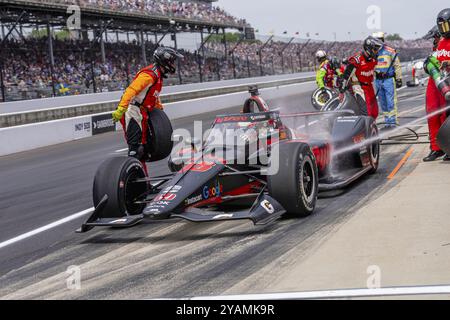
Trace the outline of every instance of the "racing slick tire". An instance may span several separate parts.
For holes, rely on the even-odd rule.
[[[350,110],[354,112],[356,116],[357,115],[367,115],[367,111],[365,105],[364,99],[358,94],[356,94],[356,97],[347,91],[343,95],[343,99],[341,102],[339,96],[337,96],[328,101],[325,105],[321,110],[322,111]]]
[[[438,145],[441,149],[443,151],[448,155],[450,155],[450,117],[447,117],[446,121],[444,123],[439,130],[437,136],[436,140]]]
[[[156,108],[149,112],[148,124],[149,126],[149,136],[147,140],[147,144],[146,149],[148,152],[149,158],[149,162],[153,162],[161,160],[167,158],[170,154],[172,150],[173,146],[172,136],[173,132],[172,125],[168,117],[165,112]]]
[[[367,130],[367,138],[369,141],[373,140],[373,142],[367,146],[367,151],[369,155],[371,169],[368,173],[373,174],[378,170],[380,155],[380,141],[378,138],[378,129],[376,124],[373,118],[367,116],[366,121],[368,121],[366,126]]]
[[[280,156],[278,172],[267,177],[269,195],[279,202],[287,212],[288,215],[299,217],[304,217],[313,213],[316,205],[318,194],[318,170],[315,157],[309,145],[302,143],[286,143],[279,146],[279,152]]]
[[[320,110],[332,99],[336,97],[336,93],[332,90],[328,88],[325,88],[326,92],[327,93],[322,93],[322,89],[318,88],[312,93],[311,100],[311,102],[313,106],[316,110]]]
[[[145,182],[132,182],[137,179],[146,178],[144,169],[140,161],[132,157],[113,157],[103,162],[99,167],[94,178],[93,191],[93,197],[94,207],[97,207],[106,194],[108,198],[106,205],[99,215],[100,218],[109,218],[122,217],[128,215],[134,215],[141,214],[146,204],[137,204],[133,202],[138,196],[144,194],[148,189],[148,184]]]

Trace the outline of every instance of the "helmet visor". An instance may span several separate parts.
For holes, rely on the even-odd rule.
[[[450,23],[447,21],[441,21],[437,23],[439,24],[438,25],[439,31],[441,34],[445,34],[450,32]]]

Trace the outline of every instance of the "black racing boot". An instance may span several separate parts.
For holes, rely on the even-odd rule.
[[[450,156],[446,154],[443,159],[443,161],[450,161]]]
[[[445,155],[446,154],[442,151],[434,151],[432,150],[428,156],[424,158],[423,159],[424,162],[429,162],[434,161],[439,158]]]

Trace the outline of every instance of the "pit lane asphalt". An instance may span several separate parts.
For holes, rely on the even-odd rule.
[[[87,234],[80,235],[72,233],[85,218],[81,218],[62,225],[33,237],[0,249],[0,298],[153,298],[219,294],[257,271],[267,263],[276,259],[293,247],[301,247],[305,255],[334,229],[349,218],[359,203],[369,201],[385,190],[386,178],[409,146],[383,146],[380,169],[374,176],[366,177],[349,188],[341,196],[320,198],[315,214],[305,219],[281,219],[267,226],[255,227],[249,222],[231,222],[196,224],[179,220],[147,222],[127,230],[95,229]],[[92,178],[99,163],[125,146],[120,133],[110,133],[78,141],[40,149],[0,158],[0,179],[3,183],[0,187],[0,243],[11,238],[92,206],[91,193]],[[305,92],[276,101],[270,101],[271,105],[283,106],[283,111],[311,111],[309,99],[313,85],[304,88]],[[406,88],[400,92],[400,112],[411,111],[424,104],[423,88]],[[67,290],[66,285],[66,268],[72,265],[81,266],[82,290]],[[174,123],[174,127],[192,128],[192,120],[211,121],[215,113],[194,118],[180,119]],[[150,166],[151,173],[160,174],[167,170],[164,161]],[[405,122],[424,114],[424,110],[404,115],[400,122]],[[283,261],[279,261],[282,273]],[[238,107],[228,111],[239,111]]]

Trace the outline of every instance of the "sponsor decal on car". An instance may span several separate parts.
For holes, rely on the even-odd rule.
[[[252,121],[266,119],[269,117],[266,115],[259,115],[255,116],[251,116],[250,118]]]
[[[191,170],[190,171],[203,173],[208,171],[216,165],[215,163],[202,162],[194,165],[191,168],[191,165],[188,165],[183,168],[182,171],[183,172],[187,170]]]
[[[164,201],[171,201],[175,199],[176,198],[176,194],[172,193],[166,193],[164,194],[160,194],[155,197],[153,201],[155,202]]]
[[[244,122],[248,121],[249,117],[245,116],[224,116],[226,117],[216,118],[215,123],[233,122]]]
[[[204,195],[200,194],[199,195],[189,198],[185,200],[185,204],[188,206],[193,204],[195,203],[203,200],[203,196]]]
[[[166,193],[175,193],[179,192],[182,188],[182,187],[178,185],[173,185],[175,186],[169,186],[164,189],[161,193],[165,194]]]
[[[360,134],[353,137],[353,139],[354,143],[357,144],[358,144],[364,141],[365,140],[365,136],[364,134]]]
[[[204,200],[208,199],[212,197],[217,197],[221,195],[223,190],[223,186],[219,183],[215,184],[217,185],[211,186],[204,186],[202,192],[203,198]]]
[[[272,214],[276,211],[275,210],[272,204],[267,200],[263,200],[260,204],[262,208],[270,214]]]

